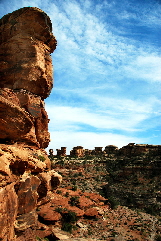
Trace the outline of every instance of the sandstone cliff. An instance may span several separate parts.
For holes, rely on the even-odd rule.
[[[56,40],[51,31],[52,27],[49,17],[41,9],[28,7],[20,9],[3,17],[0,21],[0,43],[1,47],[0,54],[0,70],[1,74],[0,85],[0,240],[5,241],[66,240],[77,241],[94,241],[98,240],[117,241],[133,240],[137,241],[152,240],[161,237],[161,223],[158,219],[144,213],[138,213],[120,205],[117,210],[113,210],[113,203],[98,193],[106,183],[105,191],[108,199],[112,193],[117,198],[121,198],[126,206],[126,201],[124,197],[131,182],[124,182],[126,176],[136,174],[137,187],[138,183],[150,184],[151,189],[155,186],[149,182],[144,174],[144,181],[139,174],[143,168],[146,174],[155,175],[155,185],[158,181],[157,198],[148,196],[152,203],[160,202],[160,194],[159,189],[160,181],[159,177],[160,167],[160,146],[139,146],[129,145],[119,150],[114,146],[107,146],[103,152],[101,147],[97,147],[92,151],[78,147],[74,148],[71,154],[77,157],[66,157],[65,146],[58,151],[57,161],[51,152],[52,166],[47,154],[43,148],[47,147],[50,139],[48,129],[48,118],[44,104],[44,99],[49,96],[53,84],[52,75],[52,66],[50,54],[56,47]],[[125,184],[118,187],[118,181]],[[149,155],[155,156],[154,161]],[[143,160],[137,156],[144,156]],[[108,175],[105,170],[106,163]],[[143,196],[139,197],[141,201]],[[157,207],[160,212],[160,206]]]
[[[50,55],[56,47],[56,40],[52,33],[52,26],[49,18],[41,9],[28,7],[20,9],[12,13],[5,15],[0,21],[0,69],[1,73],[0,86],[0,179],[0,240],[6,241],[9,240],[21,240],[21,233],[32,226],[31,235],[34,241],[36,236],[33,235],[33,230],[41,229],[42,224],[39,223],[36,209],[38,204],[50,201],[50,192],[56,189],[63,178],[51,168],[50,161],[46,153],[43,148],[47,147],[50,139],[48,129],[48,117],[44,105],[44,100],[50,93],[53,84],[52,77],[52,63]]]
[[[46,148],[50,140],[50,136],[48,132],[48,117],[44,107],[44,99],[49,96],[53,83],[52,63],[50,53],[52,53],[56,47],[56,40],[51,31],[52,29],[52,25],[48,16],[40,9],[27,7],[20,9],[10,14],[5,15],[0,21],[0,74],[1,78],[0,83],[0,134],[0,141],[24,142],[35,145],[42,148]]]

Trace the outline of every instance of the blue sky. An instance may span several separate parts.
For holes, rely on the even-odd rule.
[[[53,27],[53,32],[57,39],[58,45],[52,56],[54,68],[54,87],[50,96],[46,100],[46,109],[50,118],[49,129],[51,136],[50,148],[56,149],[66,145],[68,152],[75,146],[81,145],[85,148],[94,149],[95,145],[104,147],[111,144],[121,147],[128,144],[130,142],[152,144],[161,144],[161,2],[157,0],[45,0],[13,0],[11,5],[11,0],[0,0],[0,12],[1,16],[22,7],[30,6],[40,8],[46,12],[51,19]]]

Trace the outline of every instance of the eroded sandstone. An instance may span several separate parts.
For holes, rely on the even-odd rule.
[[[50,135],[48,131],[48,116],[45,110],[44,99],[48,97],[51,91],[53,84],[53,75],[52,60],[50,54],[55,50],[57,41],[52,33],[52,25],[49,17],[41,10],[37,8],[27,7],[13,12],[4,16],[0,21],[0,77],[1,75],[0,84],[0,142],[3,143],[7,141],[11,142],[25,142],[28,144],[33,144],[44,149],[48,146],[50,139]]]
[[[44,99],[49,96],[53,85],[53,73],[51,57],[50,55],[56,47],[56,40],[52,33],[52,26],[49,17],[41,10],[37,8],[27,7],[18,10],[4,16],[0,21],[0,123],[0,241],[21,240],[22,233],[31,234],[26,239],[35,240],[36,236],[36,229],[43,225],[38,222],[37,205],[42,203],[50,201],[51,192],[57,188],[61,182],[62,178],[60,175],[51,169],[51,163],[44,149],[48,146],[50,139],[50,135],[48,131],[48,116],[45,110],[45,106]],[[45,236],[49,230],[46,227],[46,231]]]

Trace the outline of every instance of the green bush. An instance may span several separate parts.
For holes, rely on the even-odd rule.
[[[69,192],[66,192],[65,195],[65,197],[69,197]]]
[[[77,185],[74,185],[72,188],[73,191],[77,191],[78,188]]]
[[[67,211],[68,211],[67,208],[58,207],[54,210],[57,212],[61,214]]]
[[[38,159],[43,162],[45,161],[45,157],[40,155],[39,154]]]
[[[152,205],[146,208],[145,209],[146,212],[154,216],[158,215],[158,214],[160,211],[160,206],[157,204],[152,204]]]
[[[62,191],[61,190],[57,190],[56,193],[58,194],[62,194]]]
[[[157,241],[161,241],[161,235],[156,235],[154,240]]]
[[[64,160],[60,160],[56,163],[59,165],[64,166]]]
[[[66,223],[66,222],[62,224],[62,229],[61,227],[62,230],[67,232],[72,233],[73,225],[70,223]]]
[[[77,216],[75,212],[69,211],[67,212],[66,212],[62,214],[63,220],[63,222],[74,223],[77,221]]]
[[[73,196],[70,198],[70,202],[71,206],[75,206],[79,205],[79,197],[77,196]]]
[[[112,209],[116,209],[118,207],[119,203],[116,199],[115,197],[111,196],[112,197],[108,197],[108,201],[110,202],[111,206]]]
[[[76,213],[69,211],[68,212],[62,213],[62,230],[67,231],[65,232],[69,232],[71,233],[73,229],[77,228],[75,227],[77,226],[73,225],[78,219],[76,215]]]
[[[36,240],[41,241],[49,241],[48,238],[41,238],[37,236],[36,235]]]

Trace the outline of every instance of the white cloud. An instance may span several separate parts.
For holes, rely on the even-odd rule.
[[[46,107],[50,120],[51,118],[51,122],[49,125],[51,128],[51,130],[62,130],[62,126],[64,130],[71,130],[72,128],[80,130],[82,129],[82,126],[87,125],[92,128],[94,128],[100,131],[106,131],[113,130],[133,132],[136,131],[140,131],[140,124],[151,116],[151,109],[146,109],[147,105],[138,105],[134,102],[129,100],[125,100],[121,102],[121,100],[115,101],[115,99],[108,99],[108,108],[106,105],[106,112],[101,108],[98,110],[90,110],[83,108],[64,106],[47,105]],[[142,131],[146,129],[146,125],[142,129]]]
[[[100,75],[100,78],[105,75],[111,78],[115,75],[115,79],[130,77],[144,79],[144,81],[160,81],[160,72],[159,63],[154,65],[155,64],[139,63],[138,61],[141,56],[152,56],[153,57],[155,50],[148,46],[141,43],[136,40],[123,37],[120,36],[115,32],[110,31],[106,24],[95,15],[80,7],[80,6],[76,1],[68,2],[63,3],[61,8],[53,4],[54,15],[51,7],[50,13],[57,37],[58,41],[58,50],[53,56],[53,64],[56,58],[56,65],[59,70],[63,67],[66,71],[67,76],[71,71],[76,74],[76,72],[84,76],[84,79],[89,78],[90,75]],[[132,17],[133,13],[127,13]],[[89,1],[86,1],[87,5],[89,5]],[[157,54],[155,58],[159,58]],[[81,76],[79,76],[80,80]]]
[[[156,30],[160,31],[160,7],[152,1],[135,1],[135,5],[131,0],[115,1],[98,1],[86,0],[82,1],[74,0],[57,1],[23,0],[19,1],[13,0],[11,5],[9,0],[2,0],[0,6],[4,14],[25,6],[35,6],[40,8],[46,12],[50,17],[53,25],[53,32],[59,42],[56,50],[53,54],[53,63],[56,75],[55,84],[58,87],[52,92],[49,103],[47,99],[47,110],[51,121],[49,125],[53,141],[51,144],[58,147],[69,144],[72,148],[74,145],[93,146],[104,146],[108,144],[124,145],[130,142],[140,142],[145,141],[143,137],[137,139],[135,136],[145,135],[143,132],[156,127],[159,123],[158,119],[160,107],[159,99],[161,86],[159,84],[161,81],[161,60],[158,47],[153,40],[154,34],[157,42]],[[145,27],[149,41],[145,41],[145,32],[139,32],[139,27]],[[84,132],[81,129],[86,126],[90,126]],[[136,84],[133,83],[138,83],[137,90],[135,90]],[[124,135],[114,134],[122,132]]]
[[[143,80],[153,82],[157,81],[161,82],[161,57],[151,54],[152,55],[139,56],[135,59],[133,63],[129,64],[129,65],[124,67],[125,72],[127,77],[129,76],[137,79],[139,78]]]

